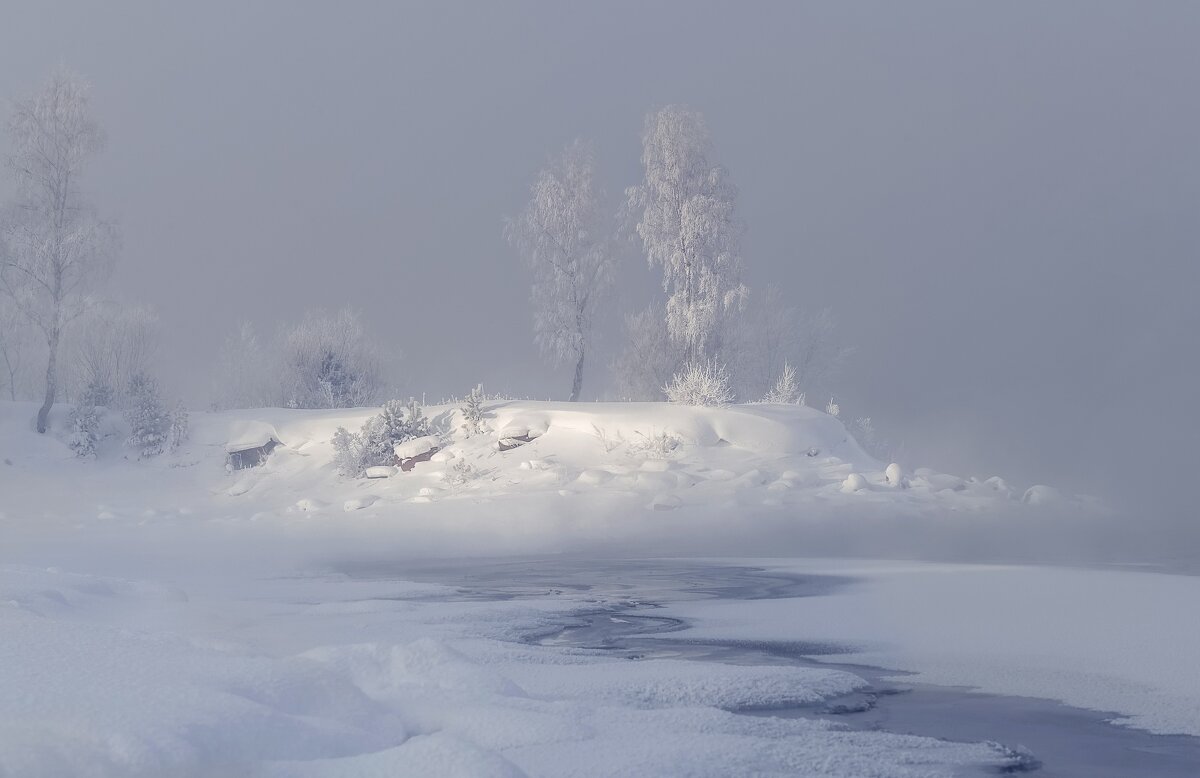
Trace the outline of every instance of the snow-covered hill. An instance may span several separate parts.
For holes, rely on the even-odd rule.
[[[1014,491],[1000,478],[961,477],[875,460],[856,443],[838,419],[804,406],[767,405],[697,408],[658,403],[568,403],[501,401],[487,404],[484,434],[466,435],[458,407],[427,407],[441,449],[431,459],[388,478],[346,478],[337,473],[331,439],[339,426],[356,431],[377,409],[322,411],[271,409],[192,414],[192,437],[181,450],[140,461],[122,444],[121,420],[112,417],[97,459],[77,459],[64,443],[63,434],[38,436],[29,427],[34,408],[27,404],[0,403],[0,483],[8,484],[0,510],[51,525],[56,519],[161,525],[207,522],[307,524],[329,531],[380,528],[403,533],[416,547],[438,533],[454,552],[469,550],[471,536],[488,539],[478,544],[485,553],[517,547],[537,550],[695,527],[734,528],[739,535],[754,534],[756,525],[775,528],[837,517],[855,518],[1031,512],[1053,501],[1056,509],[1085,506],[1044,486]],[[227,448],[249,432],[281,441],[263,466],[232,472],[227,466]],[[58,410],[53,421],[63,431],[66,411]],[[531,441],[503,451],[500,442],[520,443],[523,437]]]

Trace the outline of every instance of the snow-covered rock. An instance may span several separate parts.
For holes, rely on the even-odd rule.
[[[867,482],[864,476],[858,473],[852,473],[844,479],[840,490],[845,493],[852,493],[864,490],[868,488]]]
[[[364,472],[366,479],[384,479],[389,478],[396,474],[397,470],[392,466],[383,465],[368,467]]]
[[[409,439],[394,446],[394,455],[401,461],[427,454],[436,450],[439,445],[439,437],[432,435]]]

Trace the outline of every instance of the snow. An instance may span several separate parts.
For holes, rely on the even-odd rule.
[[[423,455],[428,453],[438,448],[440,442],[438,437],[433,435],[414,438],[395,445],[394,450],[395,455],[398,459],[403,460]]]
[[[992,693],[1055,699],[1076,707],[1116,713],[1116,722],[1157,733],[1200,735],[1200,677],[1195,664],[1200,652],[1200,619],[1181,617],[1180,609],[1200,601],[1200,577],[1114,570],[856,561],[753,561],[773,571],[850,577],[855,582],[831,596],[729,603],[694,602],[671,606],[670,615],[696,620],[684,638],[831,642],[849,646],[846,652],[829,657],[831,661],[849,661],[916,673],[909,680],[975,688]]]
[[[128,460],[118,445],[104,445],[95,460],[77,460],[61,440],[29,431],[32,404],[0,404],[0,774],[13,776],[390,775],[793,774],[923,776],[958,775],[966,765],[1004,766],[1004,757],[992,746],[839,729],[825,721],[738,716],[729,709],[823,700],[862,684],[854,674],[834,670],[730,665],[706,666],[678,659],[616,660],[598,651],[518,642],[606,603],[570,591],[510,601],[465,601],[449,588],[403,581],[403,559],[442,554],[505,555],[612,546],[681,548],[690,539],[721,545],[759,541],[771,545],[831,516],[900,524],[925,515],[964,517],[1000,509],[1037,516],[1039,510],[982,481],[963,481],[958,491],[933,488],[929,473],[906,490],[885,489],[884,466],[864,453],[835,418],[801,406],[686,408],[648,403],[587,404],[504,402],[486,406],[488,424],[499,430],[523,428],[533,440],[515,452],[498,452],[491,436],[460,437],[457,408],[428,408],[439,434],[476,476],[455,484],[435,467],[375,481],[338,476],[330,440],[338,426],[356,429],[378,409],[315,411],[277,409],[193,414],[191,440],[181,449],[147,461]],[[226,447],[272,440],[287,441],[263,466],[230,474],[224,467]],[[398,572],[387,580],[355,580],[329,570],[343,559],[388,561]],[[872,488],[846,496],[840,486],[855,472]],[[61,426],[66,410],[59,407],[50,422]]]
[[[453,592],[442,587],[393,581],[354,581],[335,576],[189,581],[188,591],[150,582],[0,564],[0,627],[0,773],[25,776],[292,775],[693,775],[792,774],[804,767],[829,775],[950,776],[966,765],[1002,766],[1006,755],[989,745],[948,743],[924,738],[843,731],[826,722],[737,716],[727,709],[817,701],[860,687],[862,680],[847,672],[814,668],[710,666],[683,660],[629,661],[592,651],[513,643],[515,633],[549,623],[556,615],[596,605],[581,599],[474,602],[441,598]]]
[[[272,441],[281,442],[279,437],[273,425],[261,421],[249,419],[238,419],[230,424],[226,438],[225,451],[229,453],[235,453],[264,446]]]

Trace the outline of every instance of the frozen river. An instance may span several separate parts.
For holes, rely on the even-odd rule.
[[[569,597],[585,607],[553,625],[541,625],[522,638],[537,645],[597,649],[637,662],[679,658],[706,664],[837,668],[867,679],[867,687],[821,703],[737,708],[735,712],[750,716],[828,718],[854,729],[919,735],[960,742],[997,741],[1022,755],[1008,772],[1099,778],[1136,775],[1193,778],[1200,774],[1200,738],[1183,735],[1159,735],[1110,723],[1116,714],[1084,709],[1032,697],[980,693],[969,688],[914,682],[899,671],[837,660],[840,655],[857,653],[853,640],[771,640],[752,637],[719,639],[689,637],[689,620],[677,613],[681,604],[699,602],[731,603],[817,597],[834,598],[856,581],[852,575],[783,573],[731,562],[676,560],[651,561],[551,559],[424,564],[354,566],[345,571],[355,578],[384,579],[390,577],[452,586],[456,593],[439,598],[490,601]]]

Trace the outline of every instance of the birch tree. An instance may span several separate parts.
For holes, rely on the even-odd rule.
[[[578,401],[582,389],[584,362],[590,344],[593,312],[611,284],[613,256],[609,216],[604,206],[604,195],[595,182],[595,155],[590,143],[576,139],[538,173],[531,189],[531,199],[521,216],[507,221],[505,236],[517,248],[533,275],[532,295],[535,339],[543,355],[555,364],[574,363],[574,373],[570,401]]]
[[[638,219],[636,228],[650,265],[663,268],[663,289],[667,294],[666,319],[669,336],[683,346],[688,363],[714,360],[719,351],[729,322],[741,308],[746,289],[741,282],[740,238],[743,230],[735,212],[736,188],[731,184],[726,170],[712,161],[713,147],[703,115],[684,106],[669,106],[648,115],[643,135],[643,183],[627,190],[627,209]]]
[[[58,393],[60,344],[65,330],[86,310],[89,290],[106,274],[116,246],[115,226],[98,218],[80,184],[87,163],[103,148],[103,133],[90,112],[88,85],[64,68],[54,73],[39,93],[16,104],[7,126],[12,145],[8,163],[16,184],[16,198],[3,213],[0,240],[5,252],[0,263],[0,284],[29,322],[44,336],[47,348],[44,401],[37,415],[37,430],[46,432],[48,416]]]

